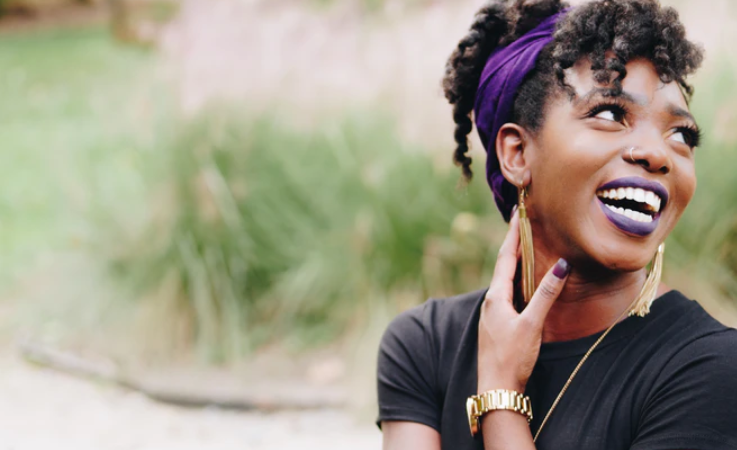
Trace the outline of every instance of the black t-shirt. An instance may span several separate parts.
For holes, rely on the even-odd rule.
[[[671,291],[655,301],[647,317],[629,317],[614,327],[585,363],[547,423],[536,444],[537,449],[574,450],[674,450],[683,449],[702,450],[737,449],[737,330],[721,325],[697,304],[676,291]],[[443,450],[479,450],[484,448],[481,436],[471,438],[465,410],[466,397],[477,393],[477,331],[480,309],[485,290],[445,299],[432,299],[399,315],[388,327],[381,342],[378,363],[379,424],[383,421],[411,421],[427,425],[440,432]],[[526,393],[531,398],[534,416],[530,432],[535,432],[573,369],[600,334],[571,341],[542,344],[539,358],[527,386]]]

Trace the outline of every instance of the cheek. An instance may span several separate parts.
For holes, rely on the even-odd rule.
[[[678,171],[674,181],[677,192],[679,207],[680,211],[679,216],[690,202],[695,192],[697,183],[695,171],[695,167],[693,159],[688,160],[690,161],[685,161],[677,167]]]
[[[587,142],[579,136],[571,135],[570,139],[561,138],[562,134],[556,138],[547,140],[544,147],[537,147],[538,151],[530,165],[531,175],[531,214],[546,228],[551,227],[557,229],[556,235],[560,234],[562,229],[569,230],[578,228],[572,224],[578,223],[581,217],[587,217],[589,208],[595,193],[595,175],[605,162],[599,155],[600,151],[593,143]]]
[[[592,195],[594,187],[588,186],[594,182],[593,177],[605,166],[611,158],[611,145],[585,132],[561,132],[551,139],[546,140],[544,148],[539,148],[531,165],[532,179],[535,184],[544,185],[546,191],[567,191],[569,198],[581,195]]]

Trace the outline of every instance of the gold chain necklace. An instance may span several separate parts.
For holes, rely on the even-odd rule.
[[[638,296],[626,310],[620,314],[618,318],[611,324],[589,349],[579,362],[569,377],[553,403],[551,407],[545,416],[532,441],[536,442],[544,426],[567,390],[572,381],[577,374],[584,363],[603,340],[609,333],[634,306],[638,301],[640,296]]]

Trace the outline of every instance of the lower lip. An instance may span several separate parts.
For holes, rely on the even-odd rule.
[[[618,228],[624,232],[638,236],[646,236],[654,232],[657,227],[659,220],[659,216],[656,216],[652,222],[640,222],[629,218],[623,215],[611,211],[601,200],[597,199],[601,209],[607,218]]]

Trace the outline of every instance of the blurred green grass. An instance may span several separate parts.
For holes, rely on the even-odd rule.
[[[689,206],[668,240],[667,253],[667,263],[671,268],[672,275],[669,281],[687,291],[688,285],[697,285],[709,291],[689,293],[699,299],[710,296],[718,297],[715,301],[730,304],[733,311],[737,301],[737,212],[737,179],[734,175],[734,169],[737,165],[737,153],[734,148],[737,143],[737,111],[734,106],[737,99],[737,74],[731,60],[713,55],[716,61],[696,82],[696,92],[690,107],[704,134],[704,141],[696,151],[697,190]],[[734,317],[724,319],[734,323]]]
[[[181,304],[192,309],[197,331],[195,340],[200,354],[208,359],[225,360],[241,357],[259,346],[279,340],[303,347],[330,343],[353,327],[366,325],[365,317],[377,303],[405,291],[415,292],[411,303],[421,302],[428,294],[450,293],[477,288],[488,258],[493,233],[484,234],[482,223],[481,216],[491,217],[487,191],[479,185],[457,191],[458,174],[450,167],[436,167],[426,153],[403,144],[384,114],[360,112],[335,120],[324,120],[308,131],[296,129],[272,114],[255,118],[225,108],[207,112],[187,123],[162,152],[161,171],[152,172],[152,190],[164,193],[165,201],[155,200],[150,229],[128,242],[113,238],[107,241],[120,243],[109,257],[120,276],[133,286],[156,290],[163,280],[175,280],[176,288],[167,294],[182,297]],[[485,219],[499,225],[501,219]]]
[[[136,96],[140,89],[141,75],[151,68],[151,54],[115,45],[106,29],[100,28],[69,30],[3,36],[0,40],[0,85],[4,94],[0,106],[0,132],[4,148],[4,163],[0,168],[0,251],[6,264],[0,272],[0,283],[6,286],[41,255],[70,248],[85,240],[90,232],[87,216],[90,204],[100,200],[107,192],[114,191],[116,198],[130,187],[123,185],[131,179],[124,175],[131,162],[133,141],[141,139],[141,123],[146,117],[146,105],[137,101]]]
[[[169,338],[207,361],[233,361],[266,344],[282,341],[295,348],[325,344],[364,327],[383,307],[394,312],[432,297],[482,288],[489,278],[495,250],[505,230],[481,176],[465,189],[458,189],[459,172],[449,164],[437,164],[437,153],[450,156],[450,150],[417,148],[406,143],[396,131],[392,114],[378,108],[344,112],[344,116],[316,119],[308,130],[286,122],[278,110],[254,116],[241,106],[216,105],[189,119],[172,112],[171,97],[156,80],[156,54],[116,45],[102,28],[5,37],[0,42],[0,80],[6,100],[0,104],[0,126],[8,158],[0,171],[0,247],[6,263],[0,274],[0,282],[6,289],[50,254],[69,252],[84,254],[89,264],[64,277],[48,290],[55,296],[99,277],[94,289],[68,308],[67,333],[79,332],[71,318],[81,310],[101,308],[106,301],[127,310],[152,309],[153,318],[141,325],[158,336],[138,339],[125,327],[126,338],[144,347]],[[689,288],[708,286],[707,295],[727,299],[737,298],[737,179],[731,174],[736,162],[731,105],[736,95],[734,73],[725,65],[699,79],[693,110],[706,131],[706,144],[697,151],[698,192],[667,245],[666,274],[674,286],[702,299]]]

